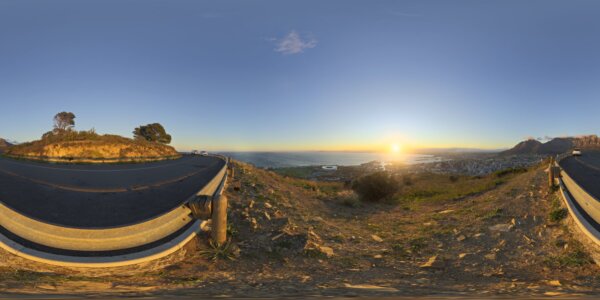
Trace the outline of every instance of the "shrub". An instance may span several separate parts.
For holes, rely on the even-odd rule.
[[[366,175],[355,180],[352,185],[352,189],[359,195],[363,201],[378,202],[386,200],[390,198],[399,190],[399,185],[395,178],[390,176],[387,172],[379,172],[367,175]]]
[[[558,208],[553,210],[552,210],[549,215],[551,221],[556,222],[557,222],[565,218],[566,217],[568,212],[567,209],[562,208]]]
[[[340,203],[346,206],[350,207],[355,208],[360,206],[360,200],[358,196],[355,192],[348,190],[344,191],[342,191],[337,193],[337,198]]]
[[[498,178],[513,174],[527,173],[527,169],[525,168],[507,168],[509,169],[505,169],[497,171],[494,173]]]

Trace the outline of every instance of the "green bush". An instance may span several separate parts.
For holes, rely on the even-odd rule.
[[[509,175],[514,174],[526,173],[528,169],[524,168],[507,168],[509,169],[505,169],[497,171],[494,174],[499,178]]]
[[[358,194],[363,201],[375,202],[379,202],[390,199],[399,189],[399,184],[395,178],[391,176],[386,172],[378,172],[372,174],[366,175],[355,180],[352,185],[352,189]]]
[[[568,212],[567,209],[562,208],[558,208],[553,210],[552,210],[549,215],[551,221],[556,222],[557,222],[565,218],[566,217]]]

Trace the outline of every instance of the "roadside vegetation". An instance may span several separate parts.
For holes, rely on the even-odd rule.
[[[522,168],[516,169],[512,169],[503,170],[484,176],[472,176],[450,175],[427,173],[409,174],[393,176],[385,172],[379,172],[362,176],[353,181],[351,186],[353,191],[358,195],[361,201],[370,202],[382,202],[392,204],[399,204],[411,202],[419,202],[453,200],[459,199],[484,192],[492,189],[506,182],[519,174],[527,172],[527,169]]]

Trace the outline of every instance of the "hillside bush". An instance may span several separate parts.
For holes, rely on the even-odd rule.
[[[525,173],[527,172],[527,168],[524,168],[521,167],[517,168],[509,168],[497,171],[494,173],[496,177],[500,178],[505,176],[515,174]]]
[[[376,202],[381,202],[390,199],[399,189],[399,184],[396,179],[388,174],[388,173],[384,171],[363,176],[355,180],[352,185],[352,189],[356,192],[363,201]]]

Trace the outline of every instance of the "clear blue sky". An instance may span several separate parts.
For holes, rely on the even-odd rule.
[[[173,145],[182,151],[194,148],[214,150],[287,150],[376,149],[394,141],[415,147],[470,147],[493,148],[509,147],[525,137],[557,136],[599,133],[600,119],[600,1],[263,1],[0,1],[0,136],[22,142],[35,139],[51,128],[53,114],[63,110],[75,112],[78,130],[94,128],[99,132],[130,136],[134,126],[160,121],[173,136]]]

